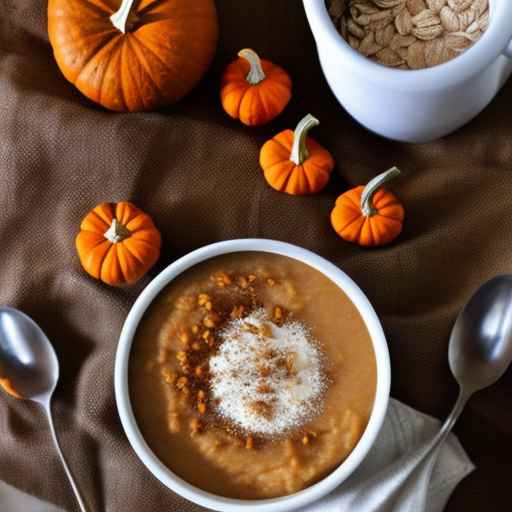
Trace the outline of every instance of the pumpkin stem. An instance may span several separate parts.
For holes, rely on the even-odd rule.
[[[368,182],[362,193],[360,206],[362,213],[365,217],[370,217],[377,214],[378,210],[373,206],[373,195],[387,182],[401,174],[401,171],[396,167],[392,167],[392,168],[378,175]]]
[[[114,244],[119,243],[130,236],[131,236],[131,232],[122,224],[118,220],[114,218],[110,227],[104,234],[104,237],[112,243]]]
[[[306,143],[307,135],[310,129],[320,124],[318,119],[317,119],[309,113],[300,121],[295,129],[292,148],[290,156],[290,160],[298,166],[303,164],[303,162],[309,158],[309,152]]]
[[[256,52],[251,49],[242,49],[238,54],[238,56],[248,61],[250,65],[250,70],[246,78],[247,81],[252,85],[256,85],[265,80],[266,76],[262,68],[261,61],[259,57]]]
[[[127,29],[127,23],[134,1],[135,0],[122,0],[121,6],[119,8],[110,18],[111,21],[114,26],[123,33],[126,33]]]

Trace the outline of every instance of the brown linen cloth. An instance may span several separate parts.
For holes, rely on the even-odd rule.
[[[46,2],[39,0],[0,0],[0,303],[20,308],[38,320],[54,344],[63,368],[54,408],[63,448],[93,510],[119,512],[202,510],[172,494],[152,477],[134,455],[120,426],[113,395],[113,367],[117,340],[124,318],[137,295],[156,273],[184,253],[211,242],[238,237],[268,237],[296,243],[329,258],[356,280],[372,301],[383,322],[389,341],[393,371],[393,395],[411,406],[441,417],[448,413],[457,391],[447,365],[447,346],[450,329],[457,312],[475,288],[493,275],[512,272],[512,170],[512,124],[510,120],[512,82],[480,117],[454,135],[429,145],[413,146],[385,141],[357,125],[340,107],[326,85],[317,62],[314,43],[299,0],[218,0],[222,36],[217,57],[208,77],[183,102],[161,113],[116,115],[90,104],[66,82],[54,62],[46,33]],[[164,237],[163,255],[154,271],[137,286],[115,290],[91,279],[81,270],[73,244],[80,219],[96,202],[131,199],[153,216]],[[455,430],[478,469],[459,486],[449,503],[448,512],[509,509],[512,462],[512,375],[510,371],[498,384],[473,398]],[[77,510],[51,442],[45,419],[36,407],[1,396],[0,401],[0,479],[71,511]],[[241,47],[252,47],[287,68],[294,79],[294,98],[284,114],[269,126],[251,130],[227,118],[218,101],[219,73]],[[399,241],[388,248],[368,251],[341,241],[329,226],[329,212],[337,195],[351,185],[360,184],[394,164],[408,173],[392,185],[407,207],[405,230]],[[338,165],[325,192],[311,198],[294,198],[276,193],[264,183],[258,163],[258,150],[265,140],[283,128],[292,127],[309,111],[323,122],[313,135],[332,151]]]

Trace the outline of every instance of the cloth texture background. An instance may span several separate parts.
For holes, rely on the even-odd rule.
[[[407,145],[380,139],[355,123],[336,101],[322,75],[300,0],[217,0],[221,28],[218,54],[207,77],[183,102],[156,114],[113,114],[90,103],[67,83],[54,62],[46,31],[46,2],[41,0],[0,0],[0,266],[0,303],[22,309],[40,323],[55,347],[63,369],[54,402],[55,419],[64,450],[85,494],[96,510],[118,511],[163,510],[186,512],[202,510],[171,494],[147,472],[128,445],[117,415],[113,393],[113,368],[117,339],[125,316],[137,295],[155,274],[184,253],[211,242],[240,237],[274,238],[301,245],[330,259],[352,277],[367,294],[383,322],[391,353],[394,396],[407,404],[440,418],[448,414],[458,391],[447,364],[447,344],[454,317],[475,288],[494,275],[512,272],[511,248],[512,126],[510,119],[512,83],[508,83],[493,103],[475,120],[455,134],[427,145]],[[82,271],[74,248],[74,238],[83,215],[100,201],[131,200],[152,215],[164,238],[162,258],[152,272],[136,286],[116,290],[93,280]],[[455,431],[477,468],[456,490],[447,505],[447,512],[506,510],[510,504],[509,481],[512,465],[512,374],[510,370],[497,384],[472,398]],[[70,511],[76,507],[50,439],[45,418],[36,406],[0,397],[0,479]],[[390,247],[368,251],[340,240],[329,225],[329,214],[338,193],[363,182],[395,164],[407,173],[391,186],[405,203],[407,217],[402,237]],[[288,70],[294,81],[294,97],[283,115],[266,127],[250,129],[226,117],[218,98],[220,72],[242,47],[251,47]],[[333,153],[337,165],[327,189],[315,197],[291,197],[276,193],[265,184],[258,163],[259,147],[280,129],[291,128],[309,111],[322,121],[313,136]]]
[[[411,480],[411,489],[414,489],[413,499],[417,505],[422,500],[425,506],[418,505],[412,507],[408,500],[401,509],[395,507],[396,501],[383,505],[381,501],[384,491],[392,480],[388,478],[390,470],[393,475],[399,475],[404,468],[403,460],[419,446],[428,441],[439,431],[440,422],[391,398],[387,414],[380,435],[368,455],[358,469],[343,485],[323,499],[302,509],[297,512],[350,512],[354,510],[363,510],[367,512],[408,512],[412,509],[416,512],[442,512],[451,493],[458,483],[474,468],[455,436],[451,434],[440,450],[429,458],[428,466],[433,465],[433,470],[419,471],[419,476]],[[44,503],[0,481],[0,511],[5,512],[63,512],[48,503]],[[357,499],[365,499],[365,508],[353,506]],[[401,493],[402,488],[392,487]],[[424,473],[426,478],[421,478]]]

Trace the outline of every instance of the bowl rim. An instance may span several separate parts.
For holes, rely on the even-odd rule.
[[[123,428],[131,446],[141,461],[157,479],[172,491],[194,503],[220,512],[238,512],[242,511],[261,512],[289,512],[319,499],[333,490],[352,474],[365,457],[376,439],[384,420],[389,400],[391,373],[389,354],[383,329],[375,311],[364,293],[348,275],[326,259],[306,249],[280,241],[264,239],[238,239],[214,243],[190,252],[169,265],[151,281],[138,297],[129,312],[121,332],[115,360],[114,383],[116,404]],[[347,295],[357,308],[369,332],[375,355],[377,370],[377,380],[374,403],[368,424],[359,442],[347,458],[338,467],[322,480],[311,486],[294,494],[278,498],[259,500],[244,500],[228,498],[210,493],[190,484],[175,474],[159,460],[147,444],[138,427],[130,401],[128,379],[128,369],[132,343],[139,323],[147,309],[159,293],[176,277],[199,263],[217,256],[237,252],[264,252],[286,256],[302,262],[318,270],[336,284]]]
[[[349,45],[338,32],[329,15],[325,0],[303,0],[305,11],[314,36],[319,46],[325,42],[318,37],[320,30],[328,43],[336,48],[347,67],[361,75],[366,79],[402,90],[410,90],[429,91],[449,87],[465,81],[486,69],[495,60],[506,51],[512,41],[512,10],[506,0],[490,0],[491,16],[489,27],[479,41],[457,57],[445,63],[429,68],[417,70],[400,70],[381,65],[360,54]]]

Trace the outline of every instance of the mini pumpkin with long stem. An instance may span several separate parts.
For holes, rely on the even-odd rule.
[[[398,237],[402,230],[405,213],[402,204],[394,194],[383,188],[384,184],[400,174],[400,170],[394,167],[375,177],[365,186],[359,186],[349,190],[338,197],[334,208],[331,214],[331,222],[334,229],[344,240],[368,247],[374,247],[388,244]]]
[[[293,195],[308,195],[317,193],[323,189],[328,181],[334,165],[334,160],[328,151],[307,135],[311,128],[318,125],[319,121],[309,113],[299,123],[294,131],[290,130],[282,131],[263,145],[260,154],[260,164],[263,170],[265,179],[271,187],[281,192]]]
[[[232,118],[239,119],[244,125],[253,126],[266,124],[280,114],[291,99],[292,82],[285,70],[269,61],[261,58],[252,49],[243,49],[238,54],[239,58],[228,65],[222,77],[220,96],[223,108]]]
[[[154,265],[160,255],[161,237],[150,216],[146,214],[129,202],[120,202],[115,204],[107,203],[101,203],[86,215],[81,224],[79,233],[76,238],[76,246],[81,263],[85,270],[93,277],[99,279],[107,284],[116,286],[135,283]]]

